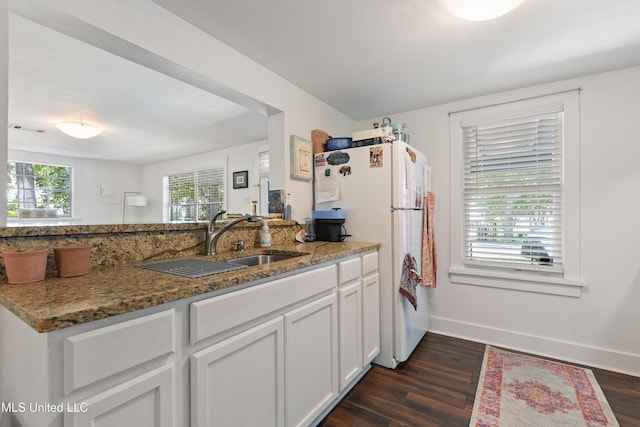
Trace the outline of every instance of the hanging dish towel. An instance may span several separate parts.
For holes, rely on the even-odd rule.
[[[406,254],[404,258],[401,278],[399,292],[411,303],[415,310],[417,310],[416,286],[422,282],[419,272],[416,269],[416,261],[410,254]]]
[[[424,207],[423,243],[422,254],[422,284],[427,287],[436,288],[437,258],[435,243],[434,224],[435,196],[432,192],[428,192],[425,198]]]

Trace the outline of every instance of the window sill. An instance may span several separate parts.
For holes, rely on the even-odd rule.
[[[7,227],[33,226],[37,226],[58,225],[73,225],[78,222],[83,220],[79,218],[62,217],[54,218],[22,218],[9,217],[7,220]]]
[[[450,278],[452,283],[498,288],[519,291],[539,293],[566,296],[579,298],[581,296],[582,288],[587,285],[585,281],[535,275],[524,272],[516,272],[510,273],[506,272],[480,271],[473,269],[461,267],[450,267],[449,272]]]

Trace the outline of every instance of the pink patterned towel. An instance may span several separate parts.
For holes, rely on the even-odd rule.
[[[399,292],[411,303],[415,310],[417,310],[416,287],[418,284],[423,283],[419,273],[416,269],[416,261],[410,254],[406,254],[403,263]]]
[[[422,284],[427,287],[436,288],[437,258],[435,242],[434,223],[435,199],[435,195],[429,191],[425,197],[424,206],[423,244],[422,255]]]

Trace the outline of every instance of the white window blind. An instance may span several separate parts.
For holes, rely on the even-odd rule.
[[[530,270],[551,273],[561,273],[563,265],[562,230],[562,189],[563,111],[554,111],[483,123],[467,124],[462,125],[463,151],[463,198],[464,222],[463,263],[467,266]]]
[[[210,169],[173,175],[168,177],[170,209],[170,221],[207,221],[218,212],[223,209],[224,199],[224,166]]]

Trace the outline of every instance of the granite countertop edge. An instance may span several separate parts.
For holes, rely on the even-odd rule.
[[[224,253],[213,257],[199,256],[193,257],[218,261],[224,261],[239,257],[262,253],[296,252],[302,255],[287,260],[193,279],[157,272],[128,265],[94,268],[87,275],[69,278],[50,277],[41,282],[19,285],[0,284],[0,303],[39,333],[50,332],[65,328],[188,298],[223,290],[343,258],[378,249],[380,243],[358,242],[310,242],[279,245],[268,248],[254,248],[241,253]]]

